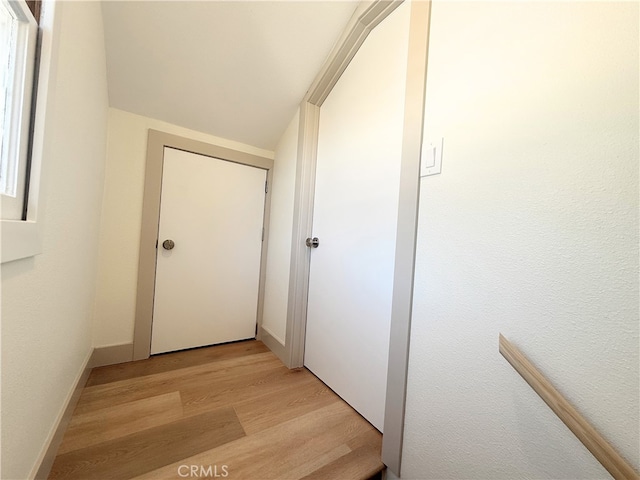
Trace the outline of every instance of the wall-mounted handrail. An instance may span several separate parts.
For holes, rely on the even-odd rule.
[[[566,425],[613,477],[617,480],[639,480],[640,476],[617,452],[552,385],[520,351],[507,340],[501,333],[499,339],[499,351],[504,357]]]

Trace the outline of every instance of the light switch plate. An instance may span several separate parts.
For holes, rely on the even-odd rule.
[[[421,158],[420,177],[441,174],[442,157],[444,138],[441,137],[435,140],[425,140],[422,145]]]

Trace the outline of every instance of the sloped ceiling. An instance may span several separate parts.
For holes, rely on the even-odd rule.
[[[273,150],[304,95],[357,6],[356,1],[244,1],[104,1],[103,6],[110,106],[262,148]]]

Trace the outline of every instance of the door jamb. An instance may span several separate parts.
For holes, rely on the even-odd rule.
[[[382,459],[389,469],[399,477],[401,472],[402,449],[406,396],[417,230],[417,221],[420,184],[419,170],[424,120],[424,106],[431,5],[429,1],[411,1],[410,30],[405,102],[405,112],[401,162],[400,192],[395,260],[390,339]],[[299,127],[289,290],[285,350],[287,367],[294,368],[303,366],[310,265],[310,253],[303,241],[312,234],[313,207],[319,127],[320,108],[370,32],[405,0],[375,0],[361,3],[354,13],[345,30],[301,103]]]
[[[133,360],[149,359],[150,353],[156,269],[156,254],[158,234],[163,166],[164,148],[168,147],[210,157],[263,169],[267,171],[267,184],[272,185],[273,160],[268,158],[154,130],[149,128],[145,174],[140,243],[133,350]],[[265,234],[262,245],[258,299],[257,322],[261,326],[264,301],[264,294],[271,192],[270,188],[266,191],[264,221]]]

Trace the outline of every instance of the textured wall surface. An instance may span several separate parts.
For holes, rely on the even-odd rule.
[[[44,224],[43,253],[39,256],[2,264],[2,479],[22,479],[28,478],[38,458],[91,349],[92,341],[91,333],[97,263],[97,252],[106,144],[107,104],[106,69],[100,5],[92,2],[64,2],[61,11],[62,17],[57,78],[53,119],[52,143],[45,147],[42,165]]]
[[[273,159],[273,152],[260,149],[232,141],[190,130],[153,119],[110,108],[109,113],[107,159],[100,235],[99,262],[95,311],[95,330],[94,341],[96,347],[133,342],[141,218],[148,130],[153,129]]]
[[[275,158],[271,191],[271,210],[269,230],[265,295],[262,327],[284,345],[285,343],[292,241],[295,184],[299,122],[299,109],[290,122],[277,145],[275,152]]]
[[[569,479],[608,478],[607,473],[497,351],[499,331],[520,348],[598,430],[639,470],[638,253],[638,90],[638,2],[434,2],[433,8],[426,110],[426,139],[445,136],[442,175],[422,178],[406,424],[402,477],[409,479]]]

